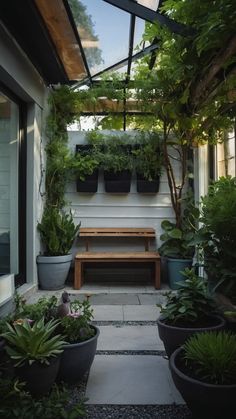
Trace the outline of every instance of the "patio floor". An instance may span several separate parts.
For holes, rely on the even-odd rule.
[[[94,310],[94,323],[98,325],[100,332],[98,340],[97,352],[88,377],[85,394],[88,418],[93,419],[135,419],[151,419],[155,418],[162,419],[190,419],[191,416],[180,395],[175,387],[171,377],[163,345],[158,335],[156,320],[159,314],[159,310],[156,306],[156,302],[163,302],[165,287],[158,291],[148,286],[140,286],[119,284],[113,285],[102,284],[101,285],[90,284],[75,292],[71,287],[65,287],[70,294],[83,299],[87,294],[91,294],[90,301]],[[38,291],[28,300],[31,302],[46,294],[60,296],[62,291]]]

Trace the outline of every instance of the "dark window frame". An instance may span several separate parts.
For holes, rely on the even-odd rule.
[[[18,253],[19,267],[18,265],[19,272],[15,276],[15,288],[26,283],[26,222],[27,217],[26,210],[26,185],[27,163],[27,148],[26,144],[27,132],[27,103],[23,101],[16,95],[4,84],[0,80],[0,91],[8,98],[16,104],[19,108],[19,155],[18,184],[18,235],[19,239],[18,244]]]

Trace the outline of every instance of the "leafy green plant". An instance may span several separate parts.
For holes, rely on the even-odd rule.
[[[70,402],[70,394],[69,389],[64,386],[58,386],[54,384],[50,393],[50,394],[41,398],[34,399],[25,389],[25,385],[17,380],[4,379],[0,378],[0,391],[1,397],[0,414],[0,418],[4,419],[7,418],[11,419],[13,418],[30,419],[34,418],[38,419],[43,418],[48,419],[52,419],[56,418],[61,419],[76,419],[85,416],[85,409],[83,401],[80,401],[74,404]]]
[[[176,258],[189,259],[193,257],[195,252],[195,244],[194,240],[197,229],[197,224],[199,217],[199,210],[195,206],[193,200],[192,194],[189,192],[183,200],[185,207],[181,219],[182,219],[181,228],[176,225],[168,220],[163,220],[161,224],[162,229],[165,232],[160,236],[160,240],[163,241],[162,245],[158,249],[161,255],[168,257]]]
[[[84,300],[83,302],[76,300],[70,303],[71,313],[61,319],[60,326],[63,335],[68,343],[76,343],[87,340],[92,337],[95,333],[94,329],[91,327],[90,323],[93,317],[92,309],[88,300]]]
[[[73,221],[73,218],[71,212],[68,214],[53,207],[45,207],[43,215],[41,222],[37,226],[41,236],[42,241],[45,247],[45,252],[43,253],[47,256],[56,256],[67,255],[70,251],[74,240],[79,231],[80,224],[76,226]]]
[[[22,366],[26,361],[30,365],[34,362],[49,364],[49,358],[57,356],[63,352],[63,346],[65,343],[62,339],[61,335],[56,335],[52,336],[58,325],[58,321],[54,320],[51,320],[47,323],[45,323],[43,318],[31,324],[31,322],[27,319],[20,319],[15,321],[13,325],[7,323],[8,331],[1,335],[6,339],[7,343],[6,350],[8,354],[15,362],[15,366]]]
[[[157,179],[161,175],[163,168],[163,154],[161,148],[161,142],[160,138],[157,133],[149,133],[148,136],[141,132],[135,139],[137,146],[131,150],[134,157],[134,166],[138,174],[144,177],[144,179],[151,181]]]
[[[201,205],[201,215],[200,220],[204,226],[200,229],[195,237],[195,243],[203,252],[204,259],[203,261],[210,280],[212,281],[216,289],[236,300],[236,272],[235,268],[236,264],[236,178],[229,177],[222,177],[210,186],[208,194],[202,198]]]
[[[188,367],[190,367],[198,377],[204,381],[214,384],[236,384],[236,335],[223,331],[219,332],[207,332],[193,335],[183,346],[184,354],[184,358]]]
[[[196,275],[193,269],[186,269],[182,272],[186,276],[186,280],[180,283],[176,293],[174,294],[170,292],[166,293],[167,299],[165,305],[157,304],[157,306],[161,308],[160,312],[163,320],[170,324],[183,326],[188,325],[200,324],[208,315],[216,309],[216,305],[213,297],[209,292],[207,285],[207,281],[203,278]]]
[[[18,307],[18,309],[16,306],[16,311],[14,315],[14,318],[28,318],[34,321],[37,321],[44,317],[44,321],[47,322],[52,319],[56,317],[57,307],[57,299],[54,295],[49,298],[43,297],[39,298],[39,299],[36,303],[28,304],[25,302]]]

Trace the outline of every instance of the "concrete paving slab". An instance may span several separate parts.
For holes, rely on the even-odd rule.
[[[128,285],[124,284],[120,285],[117,285],[113,284],[115,285],[110,285],[109,290],[110,293],[126,293],[131,294],[144,293],[146,290],[146,286]]]
[[[163,295],[159,293],[160,294],[139,294],[138,297],[141,305],[154,305],[158,303],[164,303],[166,299]]]
[[[92,305],[94,318],[93,320],[100,321],[124,321],[123,306],[115,305],[116,306],[108,305],[101,305],[103,306],[96,305]]]
[[[114,294],[108,293],[110,294],[102,294],[92,295],[90,299],[91,304],[98,305],[127,305],[125,304],[132,305],[136,305],[140,304],[138,295],[136,294],[128,294],[122,293],[124,294],[116,293],[112,293]]]
[[[100,332],[97,349],[100,350],[141,350],[164,350],[163,344],[159,337],[158,333],[157,326],[145,326],[141,325],[133,326],[112,326],[99,326]]]
[[[127,321],[156,321],[159,315],[160,311],[161,310],[154,305],[141,305],[133,306],[127,305],[123,307],[124,311],[124,320]]]
[[[85,397],[88,398],[87,404],[97,404],[158,405],[172,404],[176,402],[176,398],[173,394],[173,390],[168,379],[168,361],[159,356],[137,355],[106,355],[96,355],[90,371]]]

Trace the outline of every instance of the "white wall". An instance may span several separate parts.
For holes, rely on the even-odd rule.
[[[97,193],[93,194],[77,193],[75,181],[68,186],[66,197],[71,204],[75,222],[77,223],[81,222],[81,227],[151,227],[155,229],[157,239],[152,242],[151,248],[155,250],[160,246],[161,242],[159,238],[161,233],[161,223],[163,219],[167,219],[174,220],[174,215],[171,204],[168,184],[165,172],[161,177],[159,193],[152,195],[141,194],[136,192],[136,184],[135,175],[133,173],[130,193],[126,194],[113,194],[105,192],[102,173],[100,173]],[[91,250],[118,250],[120,249],[142,251],[144,247],[143,243],[136,239],[124,240],[120,239],[102,240],[91,240]],[[74,152],[76,144],[85,144],[85,133],[69,131],[69,141],[70,147]],[[83,238],[79,238],[72,250],[74,254],[80,250],[85,251]],[[177,175],[179,169],[177,164],[175,168]]]

